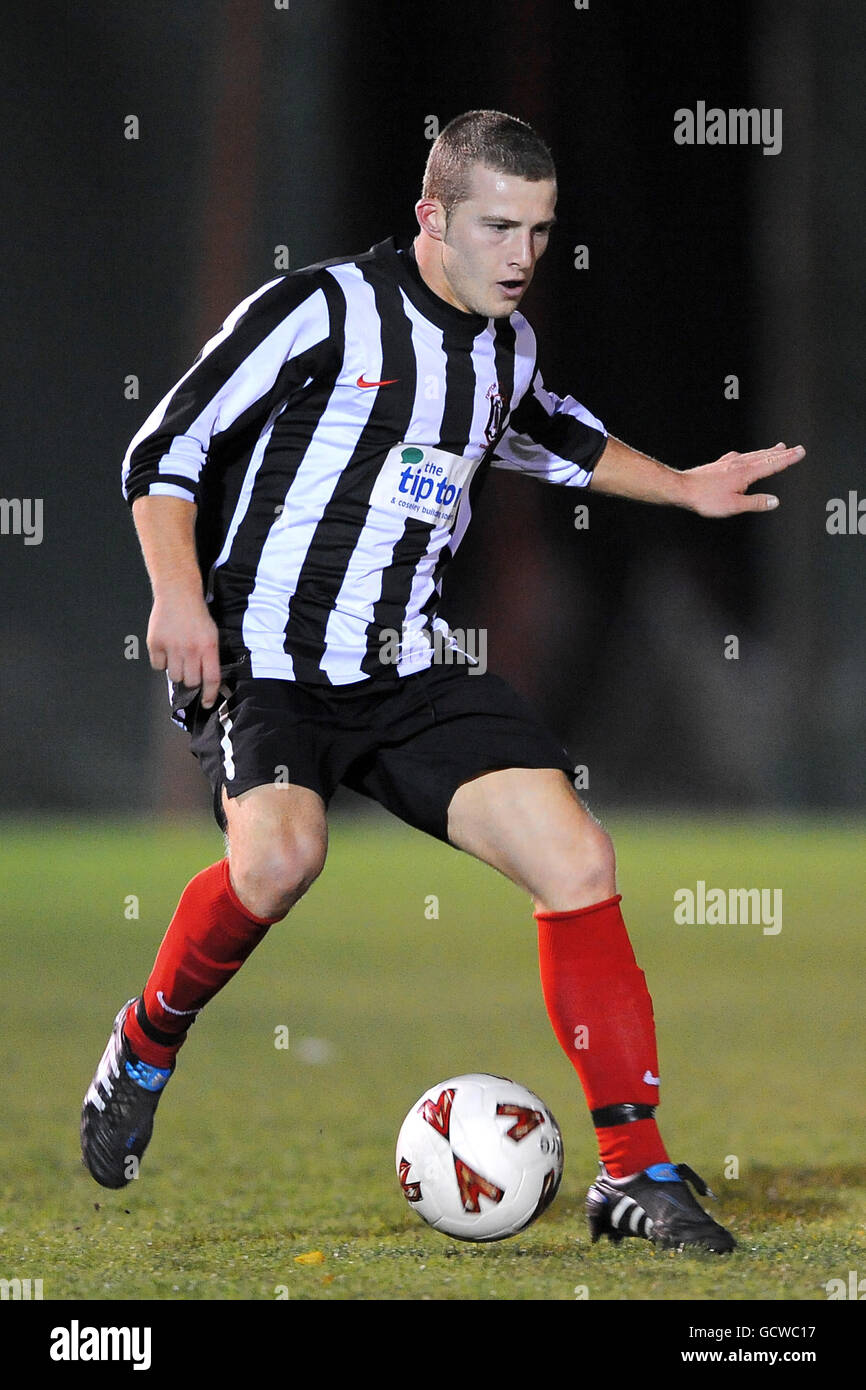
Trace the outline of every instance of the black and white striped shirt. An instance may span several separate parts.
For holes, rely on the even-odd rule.
[[[447,634],[447,625],[436,615],[444,571],[465,533],[479,489],[490,467],[518,470],[541,480],[585,487],[607,438],[603,425],[571,396],[561,399],[545,389],[537,367],[535,335],[521,313],[493,320],[461,311],[434,294],[421,278],[411,245],[391,239],[358,256],[294,271],[261,287],[238,306],[136,433],[123,462],[123,490],[128,503],[145,494],[180,497],[197,502],[196,541],[207,604],[218,627],[222,662],[245,658],[251,675],[345,686],[371,677],[404,676],[432,663],[431,633]],[[384,631],[402,633],[399,661],[386,669],[379,660]]]

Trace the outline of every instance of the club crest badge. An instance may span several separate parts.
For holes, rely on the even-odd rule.
[[[497,441],[502,432],[504,421],[509,409],[510,397],[501,392],[498,382],[493,382],[486,392],[486,397],[490,403],[489,414],[484,433],[488,443],[492,444]]]

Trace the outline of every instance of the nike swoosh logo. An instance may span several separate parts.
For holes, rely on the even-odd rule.
[[[400,379],[392,379],[373,381],[367,381],[362,373],[358,378],[356,384],[359,388],[366,389],[373,388],[390,384],[395,384]]]
[[[643,1078],[643,1082],[648,1085],[659,1086],[660,1084],[660,1078],[652,1075],[651,1071],[647,1069],[644,1074]]]
[[[168,1012],[174,1015],[179,1016],[194,1015],[201,1011],[200,1009],[186,1010],[178,1010],[167,1004],[163,992],[159,989],[157,992],[157,999],[161,1006]]]

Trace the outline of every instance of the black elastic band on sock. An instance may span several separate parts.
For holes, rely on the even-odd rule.
[[[594,1128],[609,1127],[635,1121],[654,1118],[655,1107],[644,1104],[623,1103],[595,1109],[591,1112]]]
[[[143,1033],[154,1043],[164,1046],[173,1047],[177,1045],[185,1035],[186,1029],[183,1033],[175,1034],[169,1034],[156,1029],[145,1012],[143,996],[138,999],[135,1012],[137,1021]]]

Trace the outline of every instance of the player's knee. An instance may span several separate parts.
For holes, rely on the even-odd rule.
[[[241,902],[256,916],[273,919],[283,918],[309,888],[321,872],[325,862],[326,846],[324,839],[314,834],[307,834],[280,841],[276,839],[245,853],[230,856],[232,883]]]
[[[566,911],[592,905],[613,896],[616,891],[616,858],[612,839],[600,825],[593,821],[582,826],[580,835],[570,850],[561,856],[536,899],[536,907],[542,910]]]
[[[585,847],[578,856],[576,867],[579,880],[584,890],[598,894],[597,900],[615,893],[616,869],[616,860],[613,842],[609,834],[598,824],[594,822]]]

